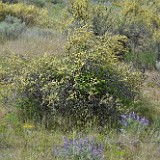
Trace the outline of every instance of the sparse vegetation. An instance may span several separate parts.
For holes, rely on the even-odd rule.
[[[28,0],[26,1],[21,0],[17,1],[1,1],[0,4],[0,154],[0,159],[5,160],[46,160],[57,159],[78,160],[82,159],[95,160],[120,160],[134,159],[150,160],[159,159],[160,121],[160,100],[159,96],[160,78],[159,68],[160,54],[160,40],[159,36],[160,20],[160,0],[154,0],[153,2],[142,0],[128,0],[124,1],[112,0],[108,1],[102,0],[46,0]]]

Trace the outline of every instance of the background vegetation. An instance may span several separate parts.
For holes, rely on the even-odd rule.
[[[159,158],[159,150],[160,108],[159,104],[160,100],[160,76],[159,72],[160,60],[160,1],[132,0],[120,1],[112,0],[108,1],[102,0],[95,0],[91,1],[87,0],[16,0],[6,1],[0,2],[0,154],[0,159],[7,160],[13,159],[17,160],[26,159],[36,160],[63,159],[75,160],[86,159],[94,160],[105,159],[142,159],[147,160]]]

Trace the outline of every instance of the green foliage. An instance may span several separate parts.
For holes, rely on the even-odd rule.
[[[69,0],[70,10],[69,10],[73,15],[76,20],[82,21],[86,21],[88,19],[89,9],[88,11],[89,7],[88,9],[89,5],[89,1],[87,0],[80,0],[82,1],[78,0],[74,1],[73,0]]]
[[[3,4],[1,1],[0,4],[0,21],[4,20],[7,15],[9,15],[19,18],[17,19],[21,19],[21,21],[26,23],[26,25],[46,25],[47,21],[47,17],[48,13],[45,9],[40,9],[32,5],[27,6],[21,3],[15,4]]]
[[[14,3],[18,3],[18,0],[2,0],[3,3],[11,3],[9,4]]]
[[[157,1],[150,3],[147,1],[139,0],[141,1],[133,0],[135,1],[130,0],[124,1],[95,1],[99,3],[92,3],[88,1],[84,2],[77,1],[77,2],[71,0],[69,1],[68,10],[72,16],[69,21],[66,22],[68,27],[71,29],[81,27],[87,24],[91,25],[95,35],[99,36],[103,36],[104,34],[108,32],[114,35],[122,35],[127,37],[128,41],[123,42],[123,46],[131,52],[133,53],[133,58],[130,60],[137,65],[145,66],[144,69],[150,69],[154,68],[155,64],[155,60],[151,61],[152,57],[160,59],[159,50],[160,52],[159,43],[159,29],[160,22],[159,15],[159,11],[157,8],[159,2]],[[151,58],[147,58],[149,54],[147,53],[151,53]],[[144,54],[146,55],[143,60],[141,59]],[[86,16],[81,15],[80,13],[85,13]],[[144,61],[147,61],[144,65]],[[145,59],[146,56],[146,60]]]
[[[31,112],[41,117],[41,118],[47,114],[53,114],[55,110],[54,106],[50,106],[51,102],[57,100],[53,98],[55,97],[56,99],[56,94],[58,94],[58,90],[60,89],[58,85],[63,77],[63,73],[61,76],[61,71],[56,67],[60,67],[60,62],[50,56],[45,56],[43,57],[38,59],[33,60],[24,71],[23,75],[19,76],[19,81],[21,84],[20,92],[18,102],[19,109],[20,109],[24,110],[21,112],[27,112],[25,113],[29,115],[29,117]],[[41,64],[45,64],[44,66]],[[31,111],[35,111],[34,113]]]
[[[157,8],[158,2],[153,3],[149,3],[148,1],[139,0],[141,1],[133,0],[135,1],[127,0],[126,1],[116,2],[116,6],[118,6],[119,14],[119,16],[117,16],[117,23],[115,31],[122,35],[126,35],[128,37],[128,41],[127,45],[130,50],[133,54],[133,58],[132,61],[138,65],[138,63],[142,61],[140,56],[145,54],[144,61],[149,61],[148,60],[148,53],[152,53],[151,57],[157,57],[159,60],[159,43],[158,36],[154,36],[157,35],[160,22],[159,15],[159,10],[158,12],[156,8]],[[151,61],[152,64],[146,65],[146,69],[150,67],[150,69],[154,67],[154,61]],[[144,65],[143,61],[141,65]],[[146,60],[145,59],[146,56]]]
[[[20,117],[19,117],[22,121],[26,121],[27,119],[35,121],[35,122],[39,120],[40,119],[39,115],[40,117],[39,113],[42,112],[39,107],[38,109],[37,106],[38,102],[36,100],[24,98],[18,98],[16,102],[16,107],[17,107],[19,111],[18,110]],[[23,118],[22,116],[23,114]]]
[[[87,25],[72,32],[69,37],[69,43],[67,49],[67,57],[62,60],[60,60],[51,56],[45,56],[34,60],[25,67],[22,75],[17,77],[18,97],[18,108],[22,110],[23,116],[25,115],[30,118],[37,117],[42,120],[45,117],[51,117],[57,115],[64,117],[68,117],[69,119],[73,120],[71,125],[82,126],[96,118],[98,123],[101,125],[107,125],[108,122],[116,122],[120,113],[127,110],[130,110],[132,105],[138,94],[139,78],[138,73],[131,73],[126,66],[121,68],[116,55],[124,49],[119,42],[118,44],[119,39],[124,37],[111,36],[106,34],[103,38],[96,37]],[[117,50],[115,44],[117,44]]]
[[[125,60],[128,62],[133,62],[133,66],[137,69],[143,70],[144,68],[144,70],[147,69],[154,69],[155,67],[157,57],[158,56],[153,53],[145,52],[143,52],[138,54],[136,58],[135,54],[132,52],[125,55]]]
[[[55,4],[61,4],[65,2],[65,0],[48,0],[48,2]]]
[[[21,23],[21,20],[20,20],[15,17],[9,16],[7,16],[3,22],[0,22],[0,39],[5,40],[15,39],[21,36],[22,33],[26,30],[26,26],[25,23]]]
[[[80,27],[86,24],[87,24],[87,23],[89,20],[89,7],[90,9],[89,5],[89,3],[90,5],[89,0],[69,0],[67,4],[68,8],[67,6],[68,12],[73,16],[68,18],[70,19],[68,26],[67,24],[67,28],[69,26],[71,28]]]
[[[43,6],[47,3],[46,2],[45,0],[27,0],[27,3],[34,5],[36,5],[38,7],[45,7]]]
[[[92,4],[92,5],[91,9],[92,8],[90,12],[91,22],[93,26],[93,30],[95,35],[101,36],[105,34],[107,32],[112,32],[115,27],[114,25],[115,23],[116,16],[114,12],[115,12],[114,8],[112,6],[108,5],[107,5],[104,3],[97,3],[99,4],[95,3],[97,4]]]
[[[24,59],[20,56],[15,54],[9,50],[5,50],[3,54],[0,55],[0,82],[5,84],[10,83],[14,81],[14,77],[17,75],[18,76],[21,72],[21,71],[25,65],[25,63],[28,61]]]
[[[71,13],[72,17],[70,21],[69,27],[71,28],[80,27],[84,25],[88,24],[92,25],[93,30],[95,35],[99,35],[100,36],[105,34],[106,32],[111,30],[112,28],[113,22],[114,20],[113,15],[111,18],[112,11],[112,7],[109,7],[107,6],[103,3],[96,4],[92,3],[88,0],[81,1],[79,0],[75,1],[71,0],[69,0],[68,6],[67,8],[69,13]]]

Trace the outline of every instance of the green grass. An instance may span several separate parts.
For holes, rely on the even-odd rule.
[[[72,139],[80,135],[87,135],[95,137],[96,141],[105,145],[105,150],[104,148],[106,159],[113,160],[120,160],[118,159],[124,160],[131,159],[135,160],[136,159],[149,160],[156,159],[160,156],[159,149],[159,143],[160,137],[159,133],[150,128],[150,131],[146,132],[147,131],[140,132],[126,131],[124,130],[118,133],[114,130],[107,130],[102,133],[98,133],[98,128],[93,129],[89,129],[88,133],[79,132],[75,130],[63,133],[59,131],[54,130],[48,130],[42,125],[38,124],[34,124],[30,122],[23,123],[17,120],[16,114],[8,113],[2,118],[1,116],[0,127],[1,134],[0,145],[0,159],[5,160],[41,160],[62,159],[60,158],[54,158],[52,154],[55,144],[62,145],[63,143],[63,137],[65,136]]]
[[[134,62],[135,64],[134,68],[135,67],[138,67],[136,68],[141,69],[143,66],[143,68],[153,70],[155,68],[155,64],[157,57],[154,53],[146,52],[138,53],[137,55],[133,53],[130,52],[126,54],[125,57],[126,61],[129,62]]]

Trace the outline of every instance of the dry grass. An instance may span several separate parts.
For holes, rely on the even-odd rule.
[[[151,106],[155,108],[152,109],[156,111],[154,112],[158,114],[156,115],[160,115],[160,84],[159,86],[160,82],[160,72],[154,71],[150,72],[147,72],[146,75],[146,79],[143,84],[141,91],[146,100],[150,102],[153,105]]]
[[[6,43],[2,44],[0,44],[0,54],[2,54],[9,51],[22,56],[28,54],[26,55],[33,56],[40,56],[46,53],[47,54],[53,54],[60,55],[60,56],[64,54],[64,47],[61,47],[66,45],[66,37],[64,36],[58,36],[60,37],[51,38],[45,38],[39,37],[41,38],[36,38],[20,39],[7,41]]]

